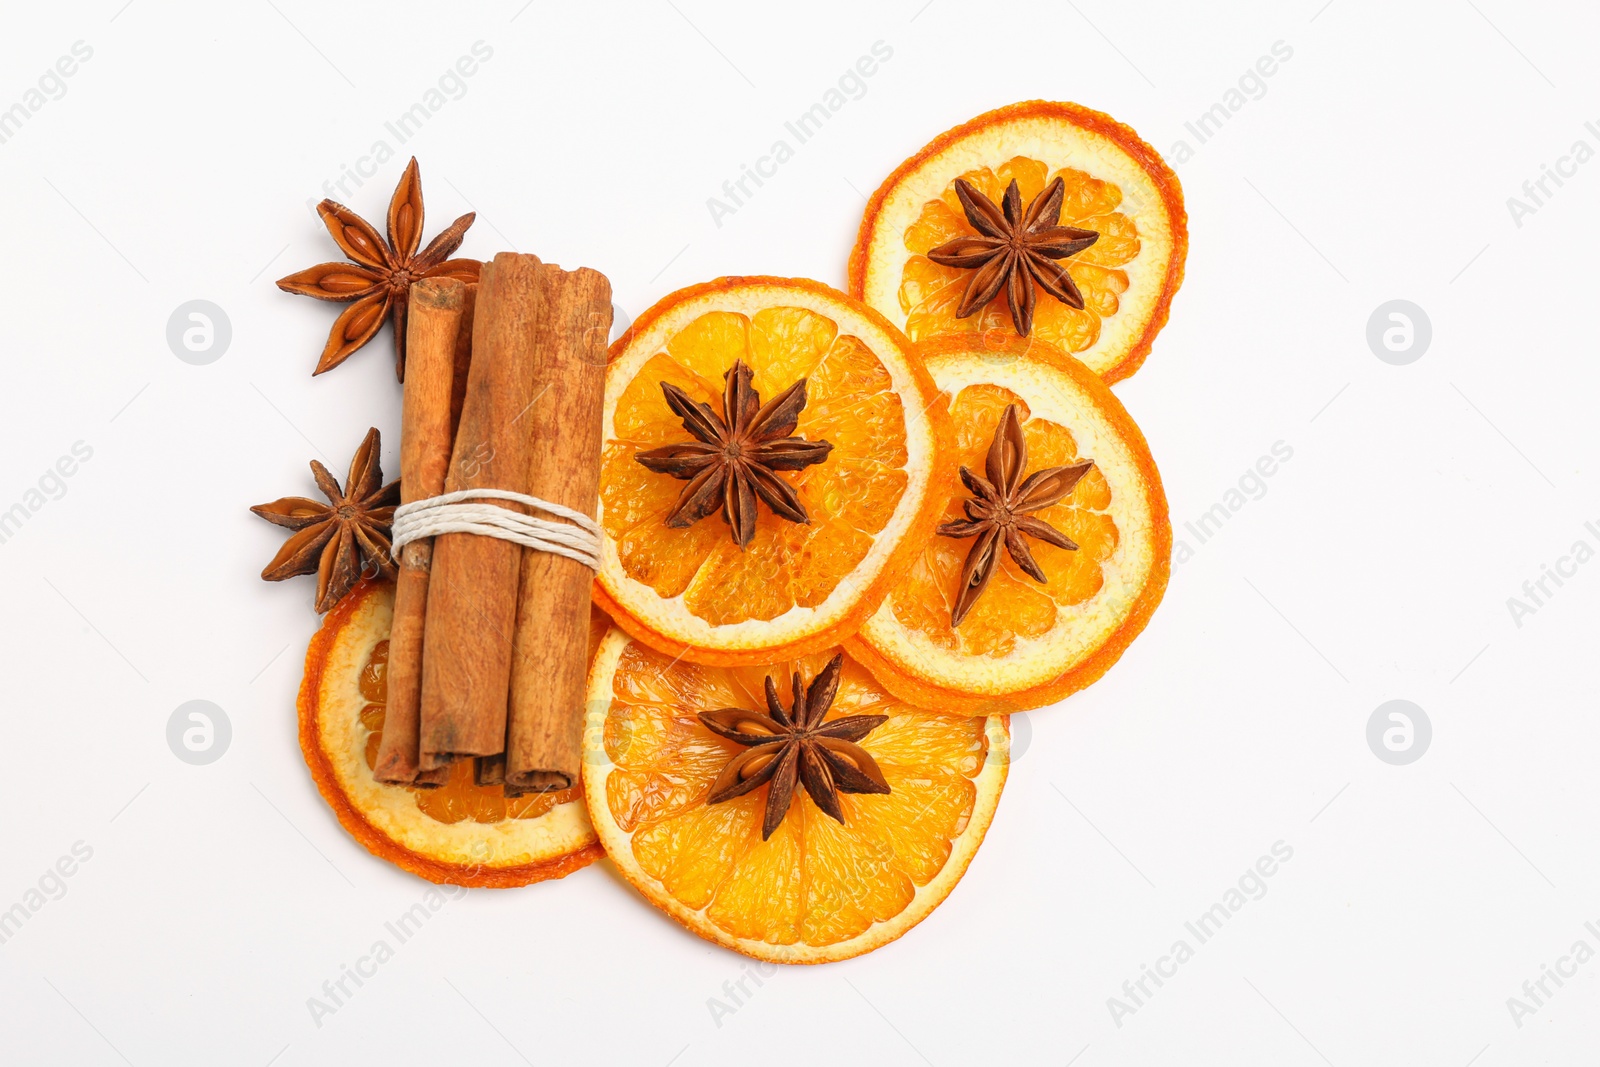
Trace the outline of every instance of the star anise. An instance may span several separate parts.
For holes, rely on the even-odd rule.
[[[1096,231],[1059,225],[1065,183],[1059,175],[1023,211],[1018,183],[1011,180],[1004,194],[1001,208],[964,179],[955,179],[955,189],[968,221],[979,234],[954,239],[926,253],[929,259],[942,265],[974,270],[955,315],[965,318],[986,305],[1004,287],[1014,327],[1022,337],[1030,334],[1036,299],[1034,281],[1049,295],[1075,309],[1084,309],[1084,298],[1064,266],[1053,261],[1074,255],[1092,246],[1100,236]]]
[[[294,532],[262,572],[263,580],[277,581],[313,572],[317,573],[316,612],[325,612],[344,596],[369,567],[392,579],[396,571],[390,556],[390,530],[400,493],[399,481],[382,484],[379,430],[372,428],[354,455],[343,492],[327,468],[314,459],[310,464],[317,485],[330,502],[326,504],[304,497],[286,497],[250,509],[260,517]]]
[[[776,514],[795,523],[809,524],[808,512],[795,490],[776,473],[797,470],[824,461],[833,448],[832,443],[793,436],[806,401],[806,380],[802,378],[763,406],[751,385],[753,371],[738,360],[725,376],[722,416],[669,382],[660,383],[667,403],[696,441],[669,445],[638,453],[636,458],[645,468],[689,482],[664,522],[670,527],[686,528],[719,508],[741,550],[754,538],[758,496]]]
[[[963,566],[959,590],[952,612],[952,626],[958,626],[971,609],[999,566],[1001,544],[1023,571],[1041,584],[1048,580],[1035,560],[1022,535],[1027,535],[1065,549],[1076,550],[1078,545],[1046,522],[1027,514],[1062,501],[1094,464],[1092,460],[1041,470],[1023,478],[1027,463],[1027,449],[1015,405],[1008,405],[1000,420],[986,459],[987,480],[962,465],[959,476],[975,497],[962,502],[968,520],[943,523],[936,531],[941,535],[954,538],[977,537]]]
[[[733,758],[712,784],[706,803],[719,804],[770,783],[763,822],[763,839],[768,839],[781,823],[790,806],[798,779],[819,809],[841,823],[845,822],[838,793],[886,794],[892,791],[872,756],[856,743],[888,719],[883,715],[856,715],[822,720],[837,693],[843,657],[837,654],[804,689],[800,672],[792,674],[792,708],[784,710],[772,675],[765,677],[766,713],[733,707],[698,714],[701,721],[709,730],[748,749]]]
[[[447,259],[460,245],[476,214],[462,215],[419,253],[424,219],[424,206],[417,161],[413,158],[400,180],[389,206],[386,243],[374,228],[347,207],[325,198],[316,209],[337,245],[355,262],[327,262],[278,280],[279,289],[328,301],[355,302],[336,319],[314,375],[335,368],[374,337],[387,317],[392,318],[398,379],[404,380],[407,312],[410,284],[423,278],[448,277],[471,283],[478,279],[481,262],[468,259]]]

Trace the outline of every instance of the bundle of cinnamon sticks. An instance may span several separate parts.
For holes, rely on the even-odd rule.
[[[374,773],[381,782],[427,787],[444,784],[457,760],[472,759],[479,785],[503,784],[506,796],[574,787],[579,779],[591,570],[577,561],[488,536],[462,532],[409,543],[402,549],[390,641],[387,711]],[[609,280],[587,267],[568,272],[528,255],[503,253],[483,265],[477,286],[441,278],[417,282],[411,288],[401,446],[402,501],[407,503],[459,490],[500,489],[523,493],[595,516],[599,480],[604,362],[612,312]]]

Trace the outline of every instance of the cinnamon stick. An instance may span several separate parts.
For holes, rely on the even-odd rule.
[[[510,687],[504,777],[506,796],[568,788],[579,782],[592,570],[576,560],[527,548],[523,554]],[[587,267],[569,272],[545,263],[535,274],[541,302],[531,368],[535,402],[527,430],[530,463],[526,493],[595,516],[601,460],[604,369],[612,313],[610,281]]]
[[[454,357],[453,376],[450,393],[450,442],[453,443],[460,421],[470,366],[473,328],[478,283],[467,283],[463,293],[462,310],[462,328],[457,333]]]
[[[477,757],[474,762],[474,781],[477,786],[505,786],[505,776],[506,758],[503,752],[497,755]]]
[[[454,279],[431,279],[412,285],[407,327],[408,373],[404,386],[401,443],[402,503],[436,496],[444,490],[454,436],[452,409],[460,353],[470,353],[470,286]],[[408,543],[401,551],[396,586],[387,673],[387,711],[373,775],[378,782],[429,787],[441,785],[448,779],[448,768],[419,771],[420,712],[424,622],[433,547],[431,538]]]
[[[511,541],[466,533],[450,533],[437,536],[425,620],[419,764],[424,771],[442,767],[461,757],[498,755],[505,748],[507,704],[522,548]],[[528,470],[528,433],[524,416],[534,397],[528,367],[539,310],[536,257],[503,253],[482,267],[475,311],[471,358],[461,416],[445,491],[490,487],[525,493]]]

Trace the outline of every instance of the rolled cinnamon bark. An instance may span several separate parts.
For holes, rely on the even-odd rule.
[[[555,554],[524,549],[512,664],[504,776],[506,796],[568,788],[579,782],[592,570],[580,562]],[[535,402],[526,421],[530,463],[526,493],[595,517],[601,459],[604,368],[612,314],[610,281],[587,267],[569,272],[545,263],[535,274],[541,302],[531,372]]]
[[[505,785],[505,776],[506,758],[504,752],[496,755],[477,757],[474,761],[474,782],[480,786]]]
[[[507,704],[522,549],[513,542],[467,533],[448,533],[436,538],[425,621],[419,764],[423,770],[437,769],[463,757],[496,755],[505,749]],[[502,253],[481,270],[474,321],[472,354],[460,422],[445,491],[489,487],[525,493],[528,468],[527,412],[534,398],[529,365],[540,308],[536,257]]]
[[[470,286],[454,279],[430,279],[412,285],[407,329],[408,373],[404,386],[401,443],[402,503],[408,503],[443,493],[454,439],[453,394],[460,354],[470,354]],[[387,708],[373,775],[379,782],[432,787],[447,781],[448,767],[419,773],[419,736],[424,622],[433,549],[432,538],[407,543],[399,560],[387,672]]]
[[[478,282],[467,283],[463,293],[462,314],[462,327],[457,334],[454,358],[453,378],[450,391],[450,443],[454,442],[460,422],[471,360],[472,338]]]

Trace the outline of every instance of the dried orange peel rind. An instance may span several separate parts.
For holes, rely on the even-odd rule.
[[[933,490],[949,466],[948,423],[936,389],[903,334],[872,310],[832,288],[804,279],[733,277],[679,290],[642,314],[610,351],[606,381],[599,521],[605,533],[594,599],[628,632],[659,650],[705,664],[764,663],[832,647],[857,630],[903,573],[943,507]],[[825,462],[781,475],[796,489],[810,516],[810,524],[789,523],[761,504],[754,540],[741,550],[719,513],[678,530],[664,522],[686,483],[647,469],[634,458],[642,451],[690,439],[662,396],[661,381],[672,382],[696,400],[720,408],[725,373],[740,358],[750,366],[763,403],[804,377],[808,399],[796,433],[834,445]]]
[[[601,842],[622,876],[651,903],[695,934],[746,955],[775,963],[816,964],[851,958],[896,940],[944,901],[965,872],[993,819],[1009,766],[1009,723],[1003,715],[984,719],[932,714],[896,701],[847,658],[830,717],[862,713],[890,716],[861,742],[891,784],[890,794],[840,796],[845,822],[835,823],[799,790],[775,833],[763,842],[760,827],[768,786],[717,805],[704,803],[713,780],[740,747],[706,730],[694,713],[724,706],[759,707],[762,678],[799,669],[808,681],[829,657],[823,654],[761,667],[718,668],[672,660],[616,629],[602,641],[590,673],[584,752],[584,788]]]
[[[1017,178],[1025,204],[1057,173],[1068,180],[1060,224],[1097,230],[1101,239],[1085,252],[1061,261],[1087,299],[1084,310],[1071,309],[1040,290],[1032,336],[1069,350],[1109,383],[1124,379],[1140,368],[1167,319],[1170,303],[1182,281],[1188,243],[1186,214],[1178,179],[1157,152],[1128,127],[1102,113],[1070,103],[1030,101],[990,111],[944,133],[899,166],[871,197],[849,260],[848,289],[917,341],[947,333],[1015,335],[1002,292],[981,311],[960,320],[953,314],[970,272],[931,263],[924,253],[947,240],[971,233],[954,194],[954,179],[965,177],[998,204],[1008,181]]]
[[[1007,558],[959,628],[950,626],[950,608],[971,538],[929,537],[911,573],[845,648],[897,697],[918,706],[974,715],[1021,711],[1053,703],[1101,678],[1143,629],[1163,595],[1169,578],[1172,534],[1161,480],[1142,433],[1107,386],[1082,363],[1045,344],[1015,338],[993,349],[976,338],[944,337],[918,347],[932,376],[950,398],[960,463],[982,473],[984,455],[1006,404],[1017,403],[1030,453],[1029,470],[1091,458],[1096,464],[1065,500],[1036,514],[1079,544],[1077,551],[1030,544],[1049,581],[1039,585]],[[960,518],[965,489],[953,478],[947,484],[947,519]]]
[[[602,856],[581,797],[560,802],[536,817],[483,822],[470,818],[444,823],[424,813],[412,789],[375,782],[367,759],[370,731],[361,714],[372,704],[361,688],[361,676],[378,645],[389,637],[394,587],[388,582],[364,581],[327,613],[309,648],[298,702],[301,749],[317,787],[344,827],[367,851],[431,882],[477,887],[511,888],[567,875]]]

